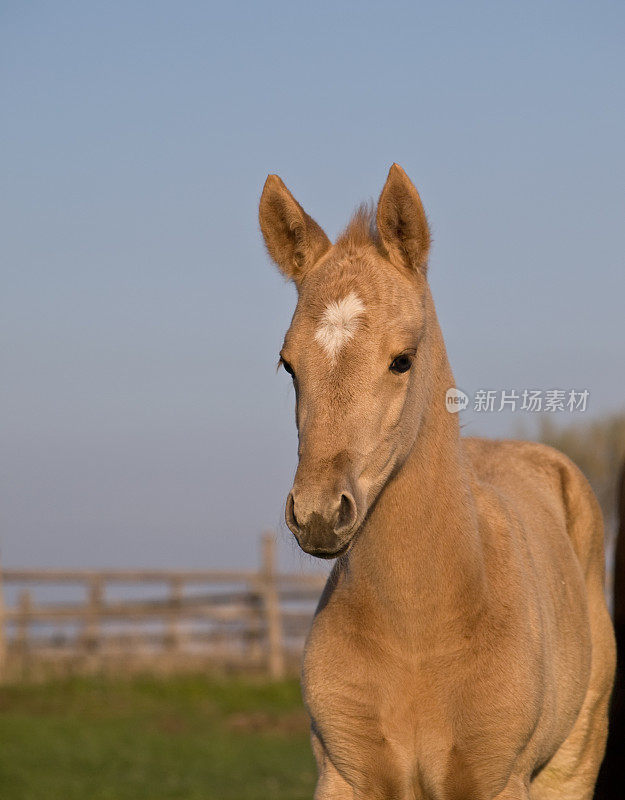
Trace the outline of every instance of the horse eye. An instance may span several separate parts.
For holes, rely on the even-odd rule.
[[[288,374],[293,378],[294,376],[294,371],[290,363],[283,359],[281,359],[281,362],[283,367]]]
[[[410,369],[411,365],[411,358],[407,355],[400,355],[393,360],[389,368],[392,373],[398,374],[405,373]]]

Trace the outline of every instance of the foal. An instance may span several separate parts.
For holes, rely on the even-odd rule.
[[[279,357],[294,380],[300,461],[286,505],[286,520],[304,552],[337,560],[318,607],[306,647],[302,688],[312,724],[312,743],[319,771],[315,800],[557,800],[591,799],[606,740],[607,708],[614,670],[614,637],[604,598],[603,526],[599,506],[580,471],[560,453],[539,444],[460,439],[457,415],[446,411],[445,394],[454,385],[426,276],[430,235],[420,196],[402,169],[393,164],[374,215],[360,209],[334,245],[276,176],[268,176],[260,203],[260,224],[269,255],[298,288],[299,301]]]

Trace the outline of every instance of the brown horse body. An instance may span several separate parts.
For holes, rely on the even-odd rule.
[[[425,275],[429,234],[419,196],[403,171],[394,165],[379,201],[375,228],[361,211],[334,247],[276,177],[269,177],[261,201],[261,225],[270,255],[298,287],[299,303],[281,355],[296,384],[300,463],[287,505],[287,521],[305,551],[337,559],[315,617],[304,658],[303,692],[312,723],[312,742],[320,772],[315,800],[590,799],[605,746],[608,701],[614,673],[614,637],[604,598],[603,524],[597,502],[580,471],[560,453],[537,444],[460,439],[458,417],[445,409],[445,393],[454,383]]]

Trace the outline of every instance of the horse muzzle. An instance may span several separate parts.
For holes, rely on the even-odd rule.
[[[285,513],[286,523],[295,536],[302,551],[317,557],[329,559],[342,555],[348,548],[356,528],[358,514],[356,502],[351,492],[346,490],[328,497],[315,497],[309,492],[298,491],[294,486],[287,499]]]

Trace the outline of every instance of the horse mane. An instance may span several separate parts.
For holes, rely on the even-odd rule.
[[[336,247],[347,250],[372,245],[379,248],[379,235],[376,220],[376,210],[372,201],[361,203],[353,214],[349,222],[336,241]]]

